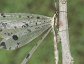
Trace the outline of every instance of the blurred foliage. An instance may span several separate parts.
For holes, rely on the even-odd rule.
[[[72,0],[68,0],[68,16],[69,24],[70,38],[71,48],[72,52],[75,62],[75,64],[84,64],[84,49],[83,51],[84,45],[84,38],[83,40],[84,36],[84,17],[83,19],[84,15],[84,7],[83,9],[84,4],[84,0],[75,0],[77,1]]]
[[[69,26],[70,38],[70,42],[72,54],[74,58],[75,62],[75,64],[84,64],[84,49],[83,51],[84,45],[84,38],[83,40],[84,36],[84,0],[68,0],[68,16]],[[0,0],[0,12],[18,12],[27,13],[31,13],[40,14],[48,16],[53,16],[53,15],[55,11],[54,5],[54,1],[52,0]]]
[[[53,8],[52,7],[55,7],[53,6],[54,4],[53,3],[54,3],[53,1],[49,1],[49,0],[0,0],[0,12],[11,12],[12,13],[12,12],[22,12],[23,13],[24,12],[24,13],[36,13],[36,14],[51,15],[53,12],[52,12],[53,11]],[[49,1],[49,2],[48,2]],[[52,4],[53,4],[53,5]]]

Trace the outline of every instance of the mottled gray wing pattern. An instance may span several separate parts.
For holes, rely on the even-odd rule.
[[[34,39],[40,35],[52,26],[51,25],[52,18],[50,17],[39,15],[34,14],[22,13],[3,13],[5,14],[1,13],[0,18],[0,36],[1,34],[3,38],[1,42],[0,43],[0,48],[3,48],[9,50],[14,50],[30,42]]]
[[[0,35],[4,38],[5,36],[5,38],[12,35],[13,34],[21,30],[23,30],[27,28],[36,26],[40,24],[46,23],[51,21],[51,17],[44,16],[40,15],[33,14],[23,13],[3,13],[5,14],[1,13],[0,16]]]

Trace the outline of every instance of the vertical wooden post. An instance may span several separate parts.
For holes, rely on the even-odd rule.
[[[68,27],[67,13],[67,0],[59,0],[59,34],[61,38],[62,50],[62,64],[73,64],[71,53],[70,51],[69,40]]]

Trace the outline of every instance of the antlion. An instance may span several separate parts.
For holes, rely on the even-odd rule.
[[[67,14],[67,0],[58,0],[60,1],[56,3],[60,3],[57,5],[55,2],[56,12],[53,17],[49,17],[41,15],[34,14],[22,13],[0,13],[0,34],[3,38],[1,42],[0,43],[0,48],[3,49],[1,48],[8,50],[14,50],[23,46],[29,43],[33,40],[39,36],[43,33],[45,33],[42,37],[37,43],[37,45],[35,45],[23,60],[21,64],[26,64],[30,59],[33,54],[45,38],[49,33],[51,30],[52,29],[54,35],[54,39],[55,59],[56,64],[58,64],[59,60],[60,60],[59,57],[58,45],[57,45],[59,41],[58,40],[60,35],[61,40],[62,50],[62,64],[73,64],[73,59],[71,55],[69,43],[68,25]]]

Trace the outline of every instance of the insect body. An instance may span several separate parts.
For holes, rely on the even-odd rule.
[[[21,47],[29,43],[33,40],[39,36],[43,33],[45,33],[37,43],[32,49],[30,52],[28,52],[27,56],[24,58],[21,64],[26,64],[28,62],[32,55],[39,46],[41,43],[51,30],[51,28],[53,24],[52,19],[53,19],[52,17],[48,17],[46,16],[33,14],[19,13],[3,13],[5,14],[1,14],[0,19],[0,34],[3,38],[0,43],[0,48],[8,50],[16,50],[16,49]]]
[[[54,42],[55,54],[56,64],[58,64],[58,59],[59,61],[58,55],[59,57],[58,52],[58,47],[57,49],[58,45],[57,47],[58,40],[57,42],[58,38],[58,32],[61,39],[62,45],[62,49],[63,55],[62,53],[63,59],[63,64],[73,64],[70,51],[69,48],[69,43],[68,32],[67,28],[68,30],[67,17],[67,1],[65,0],[59,0],[59,5],[58,3],[59,10],[56,9],[56,14],[55,14],[56,16],[53,17],[49,17],[41,15],[32,14],[24,13],[1,13],[0,16],[0,36],[4,37],[3,38],[0,43],[0,48],[2,48],[8,50],[16,50],[16,49],[21,47],[29,43],[33,40],[39,36],[43,33],[46,32],[32,49],[29,53],[28,51],[28,54],[22,62],[21,64],[26,64],[29,59],[30,59],[32,55],[39,46],[43,40],[48,34],[51,30],[51,27],[54,35]],[[58,14],[57,13],[58,11],[60,13]],[[57,15],[59,16],[57,18]],[[61,24],[63,25],[58,25]],[[56,5],[55,6],[56,8]]]

